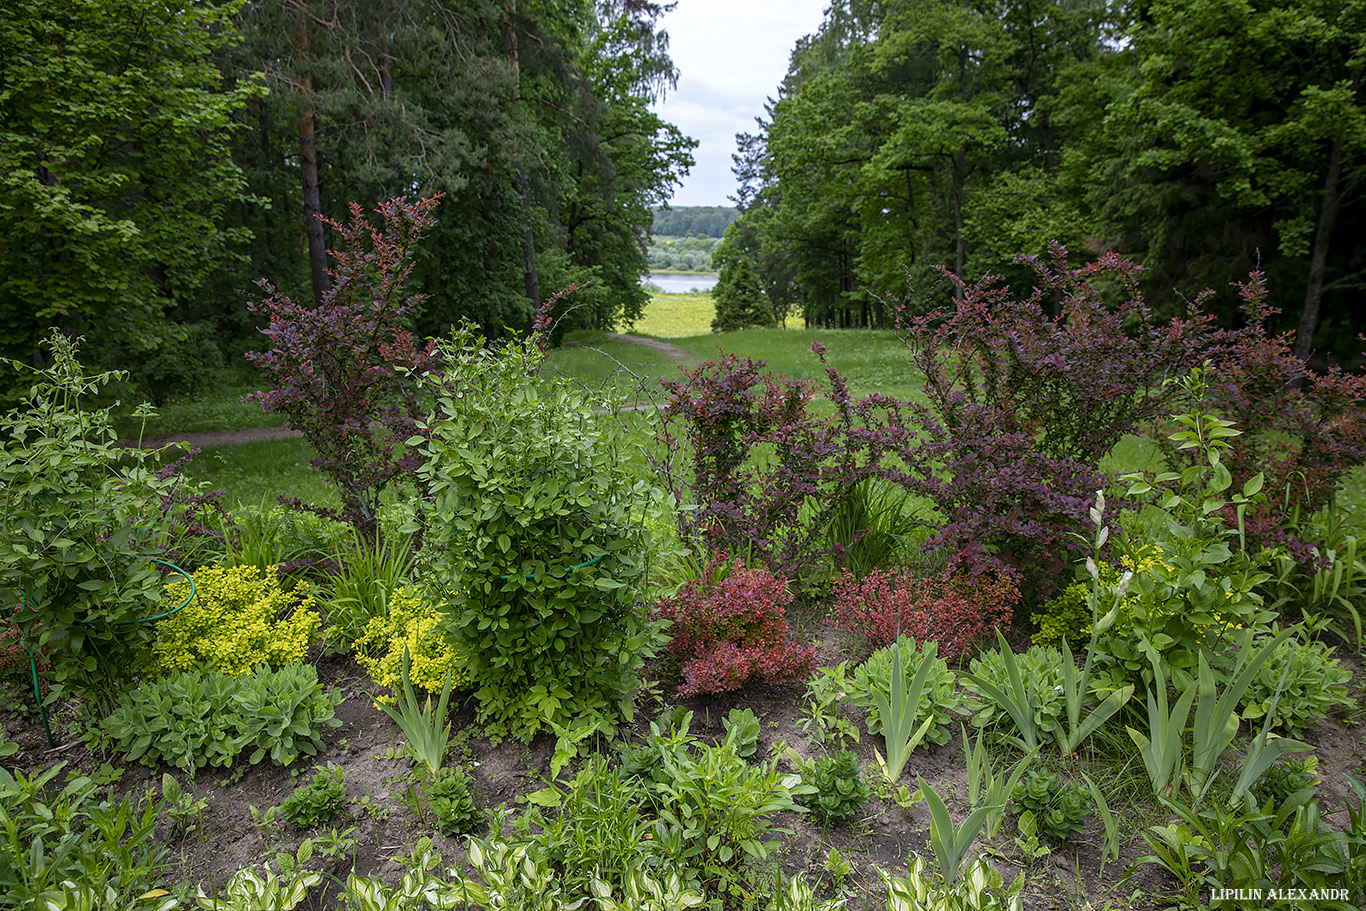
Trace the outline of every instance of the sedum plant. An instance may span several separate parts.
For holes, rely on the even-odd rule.
[[[256,764],[268,756],[274,764],[288,765],[300,754],[314,755],[322,750],[321,729],[341,725],[335,717],[335,707],[344,697],[323,690],[313,666],[296,664],[273,671],[263,665],[250,675],[233,678],[216,669],[184,671],[120,694],[116,710],[104,721],[106,730],[126,759],[154,766],[163,761],[190,773],[206,766],[227,767],[249,749],[249,763]]]
[[[326,768],[316,770],[311,781],[294,789],[290,796],[286,798],[280,806],[280,814],[299,828],[309,828],[335,818],[346,805],[345,769],[330,763]]]
[[[265,573],[255,566],[202,566],[194,575],[195,598],[184,608],[159,624],[154,652],[159,666],[166,671],[185,671],[197,666],[217,667],[230,676],[243,676],[262,663],[277,668],[302,661],[321,621],[309,598],[301,600],[283,591],[273,567]],[[190,583],[183,581],[167,585],[168,598],[178,604],[190,595]]]
[[[923,737],[927,742],[942,745],[948,741],[952,714],[960,704],[956,677],[937,652],[937,643],[928,642],[920,646],[910,636],[901,636],[895,643],[875,652],[863,663],[856,666],[846,680],[846,692],[851,703],[868,709],[867,729],[873,735],[886,733],[885,719],[891,708],[897,679],[909,686],[924,669],[923,684],[916,693],[903,693],[902,705],[911,713],[908,719],[916,728],[928,721]]]
[[[871,793],[870,787],[862,778],[862,769],[854,753],[848,750],[841,750],[821,757],[803,771],[802,782],[814,789],[814,793],[797,796],[797,800],[817,817],[823,825],[838,824],[857,814]]]
[[[1338,708],[1356,705],[1347,688],[1352,675],[1333,655],[1333,649],[1319,640],[1305,642],[1292,638],[1283,642],[1274,650],[1250,682],[1242,700],[1241,716],[1249,722],[1269,716],[1271,727],[1284,730],[1290,737],[1300,736],[1306,727]]]

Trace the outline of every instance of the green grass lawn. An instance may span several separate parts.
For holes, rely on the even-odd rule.
[[[827,360],[847,379],[856,398],[876,392],[904,400],[920,398],[920,375],[909,363],[908,350],[892,333],[861,330],[821,330],[773,329],[712,333],[706,329],[668,340],[685,354],[682,358],[633,343],[607,339],[604,332],[571,333],[566,346],[549,352],[546,369],[550,375],[569,377],[591,390],[614,390],[632,403],[664,402],[658,380],[680,377],[679,369],[716,357],[722,352],[765,360],[769,371],[815,382],[817,395],[812,407],[819,415],[833,412],[823,395],[828,386],[824,368],[809,348],[816,337],[828,348]],[[336,506],[336,498],[324,476],[307,465],[312,453],[304,441],[293,439],[206,448],[189,474],[227,491],[230,504],[256,505],[282,494]],[[197,400],[167,405],[146,430],[146,436],[280,424],[279,418],[239,401],[248,387],[238,384]],[[1152,441],[1130,435],[1100,465],[1112,472],[1160,469],[1160,456]],[[1348,476],[1338,502],[1352,511],[1366,510],[1366,470],[1365,466]],[[629,422],[645,436],[654,418],[650,411],[630,415]],[[136,436],[135,424],[120,426],[125,435]]]

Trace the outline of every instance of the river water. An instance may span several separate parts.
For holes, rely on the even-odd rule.
[[[713,288],[717,283],[718,275],[714,273],[671,274],[652,272],[641,281],[651,283],[659,287],[666,293],[685,293],[691,291],[707,291]]]

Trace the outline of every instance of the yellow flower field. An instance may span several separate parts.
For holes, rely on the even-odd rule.
[[[670,293],[654,292],[642,318],[635,323],[631,331],[660,338],[676,338],[708,334],[715,314],[714,300],[707,292],[686,293]]]

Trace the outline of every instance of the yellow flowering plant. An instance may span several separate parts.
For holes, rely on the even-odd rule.
[[[441,628],[442,614],[436,605],[423,599],[417,589],[404,586],[389,596],[387,615],[372,618],[355,644],[355,658],[370,674],[375,683],[398,692],[403,688],[402,661],[406,650],[410,657],[409,680],[413,687],[435,694],[441,692],[449,673],[454,690],[469,687],[469,677],[459,664],[457,653],[448,642]]]
[[[161,623],[153,653],[163,673],[187,670],[198,666],[215,667],[230,676],[243,676],[262,663],[277,668],[302,661],[318,630],[320,619],[309,598],[299,598],[282,590],[275,571],[247,565],[233,566],[209,565],[195,572],[195,596],[189,605]],[[188,581],[167,585],[168,600],[183,600],[189,593]]]

